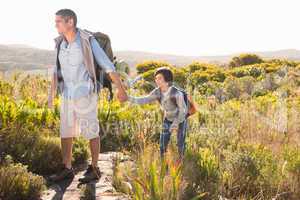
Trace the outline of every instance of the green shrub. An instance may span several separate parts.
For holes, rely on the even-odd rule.
[[[264,68],[260,67],[261,64],[256,64],[258,65],[250,65],[238,67],[231,69],[229,72],[231,75],[238,78],[248,76],[252,76],[253,78],[257,78],[263,74],[264,72]]]
[[[30,130],[24,127],[15,127],[8,129],[4,129],[0,131],[0,135],[4,141],[0,147],[1,152],[7,155],[11,155],[15,162],[19,162],[23,164],[28,165],[28,169],[33,172],[41,174],[48,174],[56,172],[60,168],[58,168],[62,162],[61,156],[60,138],[52,136],[44,136],[50,133],[42,133],[47,130]],[[73,147],[75,154],[73,162],[77,164],[78,163],[82,163],[88,159],[88,145],[83,145],[82,138],[77,138]]]
[[[182,199],[181,196],[185,186],[182,181],[182,166],[180,162],[176,162],[174,158],[164,160],[164,161],[159,158],[159,153],[155,150],[158,147],[151,144],[140,153],[134,166],[128,166],[124,169],[118,169],[118,180],[116,180],[115,184],[121,184],[122,180],[128,182],[132,185],[132,191],[130,192],[133,198],[137,200],[166,200],[164,199],[173,200]]]
[[[299,197],[300,193],[300,152],[299,147],[291,147],[285,146],[283,152],[283,157],[286,162],[286,166],[285,168],[287,172],[287,174],[285,178],[288,180],[290,189],[295,195]]]
[[[28,75],[23,79],[21,79],[21,83],[19,83],[19,88],[20,98],[23,99],[30,99],[36,101],[38,105],[43,105],[47,102],[48,96],[48,82],[46,78],[40,75]]]
[[[189,73],[193,73],[197,71],[201,71],[214,70],[218,69],[219,67],[215,65],[207,63],[194,62],[190,64],[185,67],[189,72]]]
[[[146,61],[144,62],[139,64],[138,63],[136,67],[138,74],[141,74],[151,70],[153,70],[157,68],[167,66],[167,67],[171,67],[172,66],[168,63],[163,61]]]
[[[12,96],[13,94],[13,85],[5,81],[0,80],[0,95],[3,96]]]
[[[38,200],[41,195],[42,191],[46,189],[45,184],[43,177],[39,176],[27,171],[27,168],[21,164],[13,164],[6,161],[7,163],[0,167],[0,199],[11,200]]]
[[[72,161],[74,165],[81,164],[86,162],[90,156],[89,149],[89,142],[82,137],[81,137],[74,139],[73,149],[72,151],[73,159]]]
[[[241,54],[241,55],[233,57],[229,64],[230,67],[238,67],[246,65],[254,64],[258,63],[262,63],[263,61],[264,60],[257,55],[253,54]]]
[[[237,151],[226,154],[226,161],[223,165],[225,166],[225,170],[223,172],[223,182],[225,189],[225,193],[227,197],[232,198],[236,198],[247,195],[247,198],[253,198],[259,194],[263,196],[268,199],[270,199],[275,196],[277,192],[282,192],[278,186],[281,180],[280,174],[280,170],[278,168],[278,160],[271,151],[262,145],[248,145],[239,144]]]
[[[185,190],[185,198],[189,197],[193,197],[197,195],[203,195],[203,199],[213,199],[217,198],[218,188],[218,184],[220,179],[219,166],[218,161],[215,155],[207,148],[188,148],[185,157],[183,174],[184,178],[187,183],[187,186]]]
[[[230,78],[226,79],[226,80],[224,84],[227,98],[229,99],[233,99],[234,98],[239,99],[239,98],[242,93],[242,89],[238,79],[236,78]]]
[[[50,112],[48,109],[39,107],[39,105],[34,100],[30,99],[16,101],[10,97],[6,96],[0,96],[0,122],[1,124],[0,129],[12,126],[20,126],[26,124],[27,128],[46,127],[54,128],[53,132],[56,132],[58,136],[58,120],[59,113]]]

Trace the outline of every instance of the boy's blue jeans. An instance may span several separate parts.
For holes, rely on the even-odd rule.
[[[161,158],[163,158],[165,153],[166,153],[168,144],[170,140],[171,136],[170,125],[171,127],[172,122],[166,119],[164,119],[163,123],[162,132],[160,136],[160,150]],[[177,135],[177,143],[178,151],[180,158],[182,158],[184,154],[185,148],[185,143],[187,124],[187,118],[186,120],[179,124]]]

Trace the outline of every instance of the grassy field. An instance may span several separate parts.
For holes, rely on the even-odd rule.
[[[99,119],[105,131],[101,138],[102,151],[121,151],[131,156],[133,162],[116,166],[114,183],[118,190],[131,195],[133,199],[141,200],[230,199],[247,199],[259,200],[278,199],[295,200],[300,199],[300,150],[299,145],[300,95],[299,62],[283,60],[264,60],[254,55],[248,54],[232,58],[230,63],[221,66],[197,62],[178,68],[164,62],[150,61],[138,64],[136,69],[138,74],[144,78],[128,91],[131,95],[144,95],[153,88],[153,75],[155,68],[167,65],[173,69],[175,76],[175,84],[186,89],[193,97],[198,106],[198,113],[189,118],[187,148],[183,162],[178,162],[175,136],[173,136],[165,162],[160,160],[158,143],[162,119],[158,104],[138,106],[127,103],[121,104],[115,100],[109,102],[105,101],[106,91],[102,91],[98,112]],[[44,76],[30,75],[20,78],[21,74],[15,74],[10,79],[0,80],[0,156],[1,160],[0,175],[0,198],[9,200],[14,199],[13,194],[19,194],[21,199],[36,199],[45,188],[45,182],[41,176],[55,172],[60,162],[59,117],[60,98],[56,98],[54,111],[47,109],[47,90],[49,82]],[[79,137],[75,142],[73,162],[75,166],[86,161],[89,157],[87,141]],[[110,109],[110,114],[107,119],[107,114]]]

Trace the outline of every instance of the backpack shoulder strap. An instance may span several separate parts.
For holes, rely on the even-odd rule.
[[[188,105],[187,99],[187,95],[186,91],[180,88],[178,88],[174,86],[172,86],[170,93],[171,91],[171,101],[175,104],[173,105],[177,105],[176,97],[177,93],[178,92],[182,92],[184,99],[185,103]]]
[[[160,91],[159,87],[157,87],[154,89],[154,93],[156,97],[158,102],[161,103],[161,89]]]
[[[171,100],[174,105],[177,105],[176,96],[178,91],[181,91],[179,89],[174,86],[171,86],[171,89],[170,94]]]

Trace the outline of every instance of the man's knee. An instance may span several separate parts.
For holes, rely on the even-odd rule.
[[[91,141],[91,142],[96,140],[100,140],[100,138],[99,134],[89,134],[91,135],[87,134],[83,136],[88,140]]]

